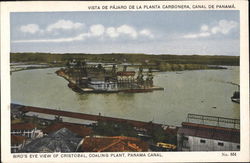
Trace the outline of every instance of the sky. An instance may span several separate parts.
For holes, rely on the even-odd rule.
[[[83,12],[19,12],[11,13],[10,19],[11,27],[10,31],[11,43],[11,52],[39,52],[62,53],[136,53],[155,54],[196,55],[222,55],[239,56],[240,46],[240,37],[239,11],[229,11],[218,10],[216,11],[135,11],[130,12],[126,11],[91,12],[87,11]]]

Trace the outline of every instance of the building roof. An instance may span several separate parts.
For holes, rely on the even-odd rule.
[[[30,152],[34,152],[38,153],[45,152],[75,152],[77,148],[79,143],[81,142],[82,138],[81,138],[76,134],[65,128],[63,128],[59,130],[55,132],[54,132],[49,135],[42,138],[39,138],[34,140],[28,144],[20,151],[18,152],[25,152],[23,153]]]
[[[147,143],[139,139],[130,137],[120,136],[111,137],[103,136],[99,136],[97,137],[86,137],[83,142],[82,147],[82,151],[85,152],[126,152],[130,151],[131,152],[137,152],[146,151],[148,150],[148,146]]]
[[[229,142],[240,143],[240,130],[238,129],[228,128],[213,126],[206,125],[200,124],[191,123],[187,122],[183,122],[182,125],[182,127],[178,130],[178,134],[183,134],[189,136],[199,137],[202,138],[218,140],[225,141]]]
[[[29,123],[17,123],[15,124],[11,124],[11,130],[31,130],[36,128],[35,124]]]
[[[22,105],[11,103],[11,110],[16,109],[17,110],[25,106]]]
[[[119,76],[134,76],[135,75],[135,71],[118,71],[117,74]]]
[[[176,135],[178,130],[178,127],[174,126],[168,126],[164,125],[166,126],[162,126],[164,130],[165,133],[168,134]]]
[[[77,134],[82,137],[84,137],[90,135],[94,131],[91,128],[83,126],[84,125],[70,123],[62,122],[57,122],[59,123],[55,123],[47,127],[42,130],[43,132],[44,133],[49,134],[58,130],[62,128],[66,128],[72,132],[76,133]]]
[[[11,135],[11,145],[22,144],[27,138],[23,136],[13,135]]]

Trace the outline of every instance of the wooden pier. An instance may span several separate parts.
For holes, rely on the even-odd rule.
[[[86,120],[95,121],[95,122],[99,121],[103,121],[119,123],[124,123],[129,124],[135,127],[142,128],[151,129],[154,127],[160,127],[163,125],[151,122],[147,122],[132,120],[119,118],[109,117],[105,116],[88,114],[82,113],[71,112],[67,111],[55,110],[51,109],[43,108],[29,106],[25,106],[21,108],[20,107],[20,111],[27,112],[33,112],[47,114],[58,116],[68,117],[73,118]]]

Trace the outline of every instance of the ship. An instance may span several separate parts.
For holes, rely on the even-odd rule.
[[[60,69],[56,71],[56,74],[64,78],[69,82],[67,86],[74,91],[80,93],[117,93],[121,92],[128,93],[138,93],[151,92],[157,90],[164,90],[164,88],[153,85],[153,73],[151,67],[145,72],[140,66],[138,72],[131,70],[127,70],[129,64],[123,64],[119,65],[114,63],[94,63],[77,60],[73,60],[69,61],[65,67]]]
[[[240,103],[240,92],[239,91],[235,91],[232,97],[231,98],[232,102],[239,103]]]
[[[232,83],[233,84],[238,86],[238,91],[236,91],[234,92],[232,98],[231,96],[231,101],[239,104],[240,102],[240,86],[238,84]]]

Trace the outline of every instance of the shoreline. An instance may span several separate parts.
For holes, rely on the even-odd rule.
[[[21,71],[30,70],[39,69],[56,68],[63,67],[66,65],[60,64],[55,65],[51,65],[44,63],[37,63],[23,62],[19,62],[19,64],[11,65],[10,65],[10,73]],[[202,70],[223,70],[228,69],[227,67],[230,66],[221,65],[198,65],[201,66],[205,66],[207,67],[189,68],[180,69],[178,68],[167,68],[164,70],[163,68],[163,70],[155,68],[158,65],[150,65],[152,66],[147,65],[143,65],[141,66],[145,69],[149,67],[153,67],[153,71],[156,72],[180,72],[185,71]],[[13,68],[16,66],[20,66],[18,65],[24,65],[28,67],[18,68],[11,70]],[[136,68],[138,68],[138,65],[131,65],[131,67]],[[34,66],[33,68],[34,63],[36,65],[41,65],[40,67],[38,66]],[[182,65],[184,64],[174,64],[178,66]],[[233,66],[234,67],[239,65],[229,65],[231,66],[229,67]],[[48,66],[43,66],[46,65]]]

